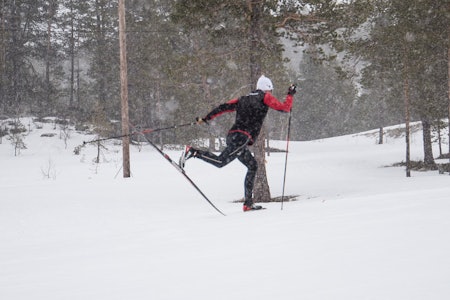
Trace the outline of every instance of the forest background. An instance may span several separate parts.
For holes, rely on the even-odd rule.
[[[292,113],[291,140],[308,140],[340,135],[376,128],[402,123],[407,119],[422,122],[424,131],[424,161],[433,164],[431,141],[446,124],[441,122],[449,115],[450,25],[450,1],[418,0],[284,1],[204,0],[195,1],[175,0],[126,0],[129,110],[131,124],[149,128],[156,128],[194,121],[196,116],[203,116],[216,105],[249,92],[254,86],[252,55],[258,54],[258,72],[271,78],[275,86],[274,95],[283,100],[289,85],[295,82],[299,87]],[[104,136],[120,133],[120,103],[118,3],[112,0],[2,0],[0,4],[0,114],[2,120],[28,115],[39,117],[56,116],[78,126],[94,123],[96,132]],[[159,144],[192,143],[202,137],[211,138],[223,136],[232,121],[231,117],[211,126],[189,128],[185,130],[159,132],[158,139]],[[285,139],[287,122],[285,114],[271,113],[265,125],[268,139]],[[260,15],[256,32],[252,32],[252,20],[257,8]],[[9,134],[2,123],[0,135]]]

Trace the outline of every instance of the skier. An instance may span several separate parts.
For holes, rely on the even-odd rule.
[[[290,112],[293,101],[293,96],[296,92],[296,85],[291,85],[288,90],[285,102],[281,102],[272,95],[273,85],[270,79],[263,75],[257,80],[256,90],[247,95],[229,101],[215,108],[203,118],[196,118],[198,124],[206,123],[211,120],[225,113],[236,111],[235,123],[229,131],[226,140],[226,147],[220,155],[216,155],[210,152],[194,148],[190,146],[186,146],[180,158],[179,165],[184,168],[186,160],[195,157],[205,161],[219,168],[223,167],[232,161],[236,158],[248,168],[244,183],[245,189],[245,195],[243,207],[244,212],[252,210],[262,209],[263,207],[254,204],[253,197],[253,189],[257,168],[257,163],[247,146],[252,145],[256,140],[260,131],[269,108],[279,111],[286,112]]]

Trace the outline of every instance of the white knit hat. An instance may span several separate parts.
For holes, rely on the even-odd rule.
[[[268,91],[268,90],[272,91],[273,89],[273,85],[271,80],[263,75],[258,79],[256,87],[257,90]]]

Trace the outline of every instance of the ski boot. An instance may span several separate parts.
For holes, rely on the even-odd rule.
[[[184,169],[185,163],[189,158],[195,157],[195,156],[197,152],[195,149],[190,146],[186,145],[184,151],[183,151],[179,160],[179,166],[183,169]]]
[[[243,207],[243,211],[245,212],[255,210],[257,210],[266,209],[262,207],[263,206],[253,204],[249,205],[244,204]]]

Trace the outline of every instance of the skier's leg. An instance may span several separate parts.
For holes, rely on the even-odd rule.
[[[247,168],[247,172],[244,183],[245,191],[245,200],[244,205],[248,206],[252,206],[253,202],[253,192],[254,182],[256,174],[258,167],[257,162],[250,151],[246,146],[242,153],[238,157],[239,161],[244,164]]]
[[[216,155],[210,152],[201,150],[196,150],[197,152],[195,155],[195,157],[203,160],[219,168],[223,167],[233,161],[237,156],[241,154],[244,149],[245,149],[249,139],[246,135],[236,132],[238,133],[232,133],[227,136],[227,146],[220,155]]]

